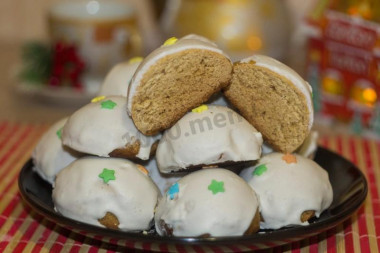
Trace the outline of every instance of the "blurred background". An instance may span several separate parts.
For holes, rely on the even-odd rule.
[[[115,64],[136,56],[145,56],[171,36],[180,37],[190,33],[200,34],[215,42],[236,61],[256,53],[269,55],[291,66],[312,85],[317,127],[322,131],[344,131],[378,138],[380,134],[380,106],[378,100],[380,80],[380,0],[329,0],[136,0],[1,0],[0,8],[0,120],[50,123],[68,115],[95,96],[106,74]]]

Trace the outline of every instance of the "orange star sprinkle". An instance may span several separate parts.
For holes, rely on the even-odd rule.
[[[143,166],[141,165],[137,165],[138,169],[143,173],[146,175],[149,175],[149,173],[147,169]]]
[[[295,156],[291,154],[286,154],[282,156],[282,158],[285,162],[289,164],[293,163],[297,163],[297,161],[296,156]]]

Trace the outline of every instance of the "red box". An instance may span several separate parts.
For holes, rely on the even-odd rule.
[[[358,114],[362,116],[363,122],[367,125],[373,113],[375,105],[379,101],[380,91],[380,24],[349,16],[343,13],[327,10],[324,14],[322,19],[318,22],[309,21],[309,27],[311,32],[309,37],[307,67],[307,79],[312,86],[314,91],[314,100],[315,110],[324,115],[329,115],[346,122],[350,122],[354,114]]]

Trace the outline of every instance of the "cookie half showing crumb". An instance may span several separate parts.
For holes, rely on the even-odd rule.
[[[269,57],[260,55],[255,55],[234,64],[232,80],[230,86],[225,89],[224,93],[227,98],[254,127],[262,134],[264,138],[275,150],[290,153],[297,149],[303,142],[309,133],[313,122],[313,112],[311,90],[310,85],[305,81],[294,71],[285,65]]]
[[[205,102],[214,94],[219,91],[228,84],[231,78],[232,66],[230,59],[213,43],[205,38],[194,35],[190,35],[178,40],[174,38],[169,39],[164,45],[154,51],[141,63],[133,77],[128,92],[128,111],[132,118],[137,128],[145,135],[154,135],[161,131],[171,127],[185,114],[191,109]]]

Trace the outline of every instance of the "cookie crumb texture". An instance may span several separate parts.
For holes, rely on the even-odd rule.
[[[132,100],[132,118],[137,128],[145,135],[153,135],[174,125],[185,113],[194,108],[207,101],[211,95],[217,92],[227,85],[231,78],[232,68],[232,64],[225,56],[208,50],[194,49],[190,49],[169,55],[161,59],[146,72],[143,77]]]
[[[136,159],[137,156],[140,150],[141,144],[139,140],[136,141],[130,144],[125,144],[127,145],[123,148],[116,149],[109,153],[110,158],[111,157],[120,158],[124,158],[133,160]],[[150,157],[155,155],[158,144],[158,140],[151,145],[150,153],[149,155]]]
[[[246,235],[250,235],[254,234],[258,232],[260,228],[260,223],[261,217],[260,212],[258,207],[257,209],[254,218],[253,218],[251,223],[247,230],[244,234]]]
[[[105,216],[103,218],[99,219],[98,218],[99,223],[106,227],[107,228],[112,229],[116,229],[117,231],[119,224],[120,224],[118,219],[113,213],[109,212],[107,212]]]
[[[234,66],[233,74],[231,84],[225,91],[226,96],[234,106],[236,106],[243,116],[263,135],[265,140],[277,150],[286,153],[291,153],[301,145],[308,133],[309,109],[308,111],[306,100],[301,92],[289,81],[281,76],[265,68],[259,67],[249,63],[239,63]]]
[[[301,222],[305,222],[309,220],[315,216],[315,211],[313,210],[306,210],[308,211],[304,211],[301,215],[301,219],[300,217]]]
[[[109,156],[112,157],[120,158],[135,159],[139,152],[140,148],[140,141],[138,140],[130,144],[127,144],[125,147],[116,149],[109,153]]]

